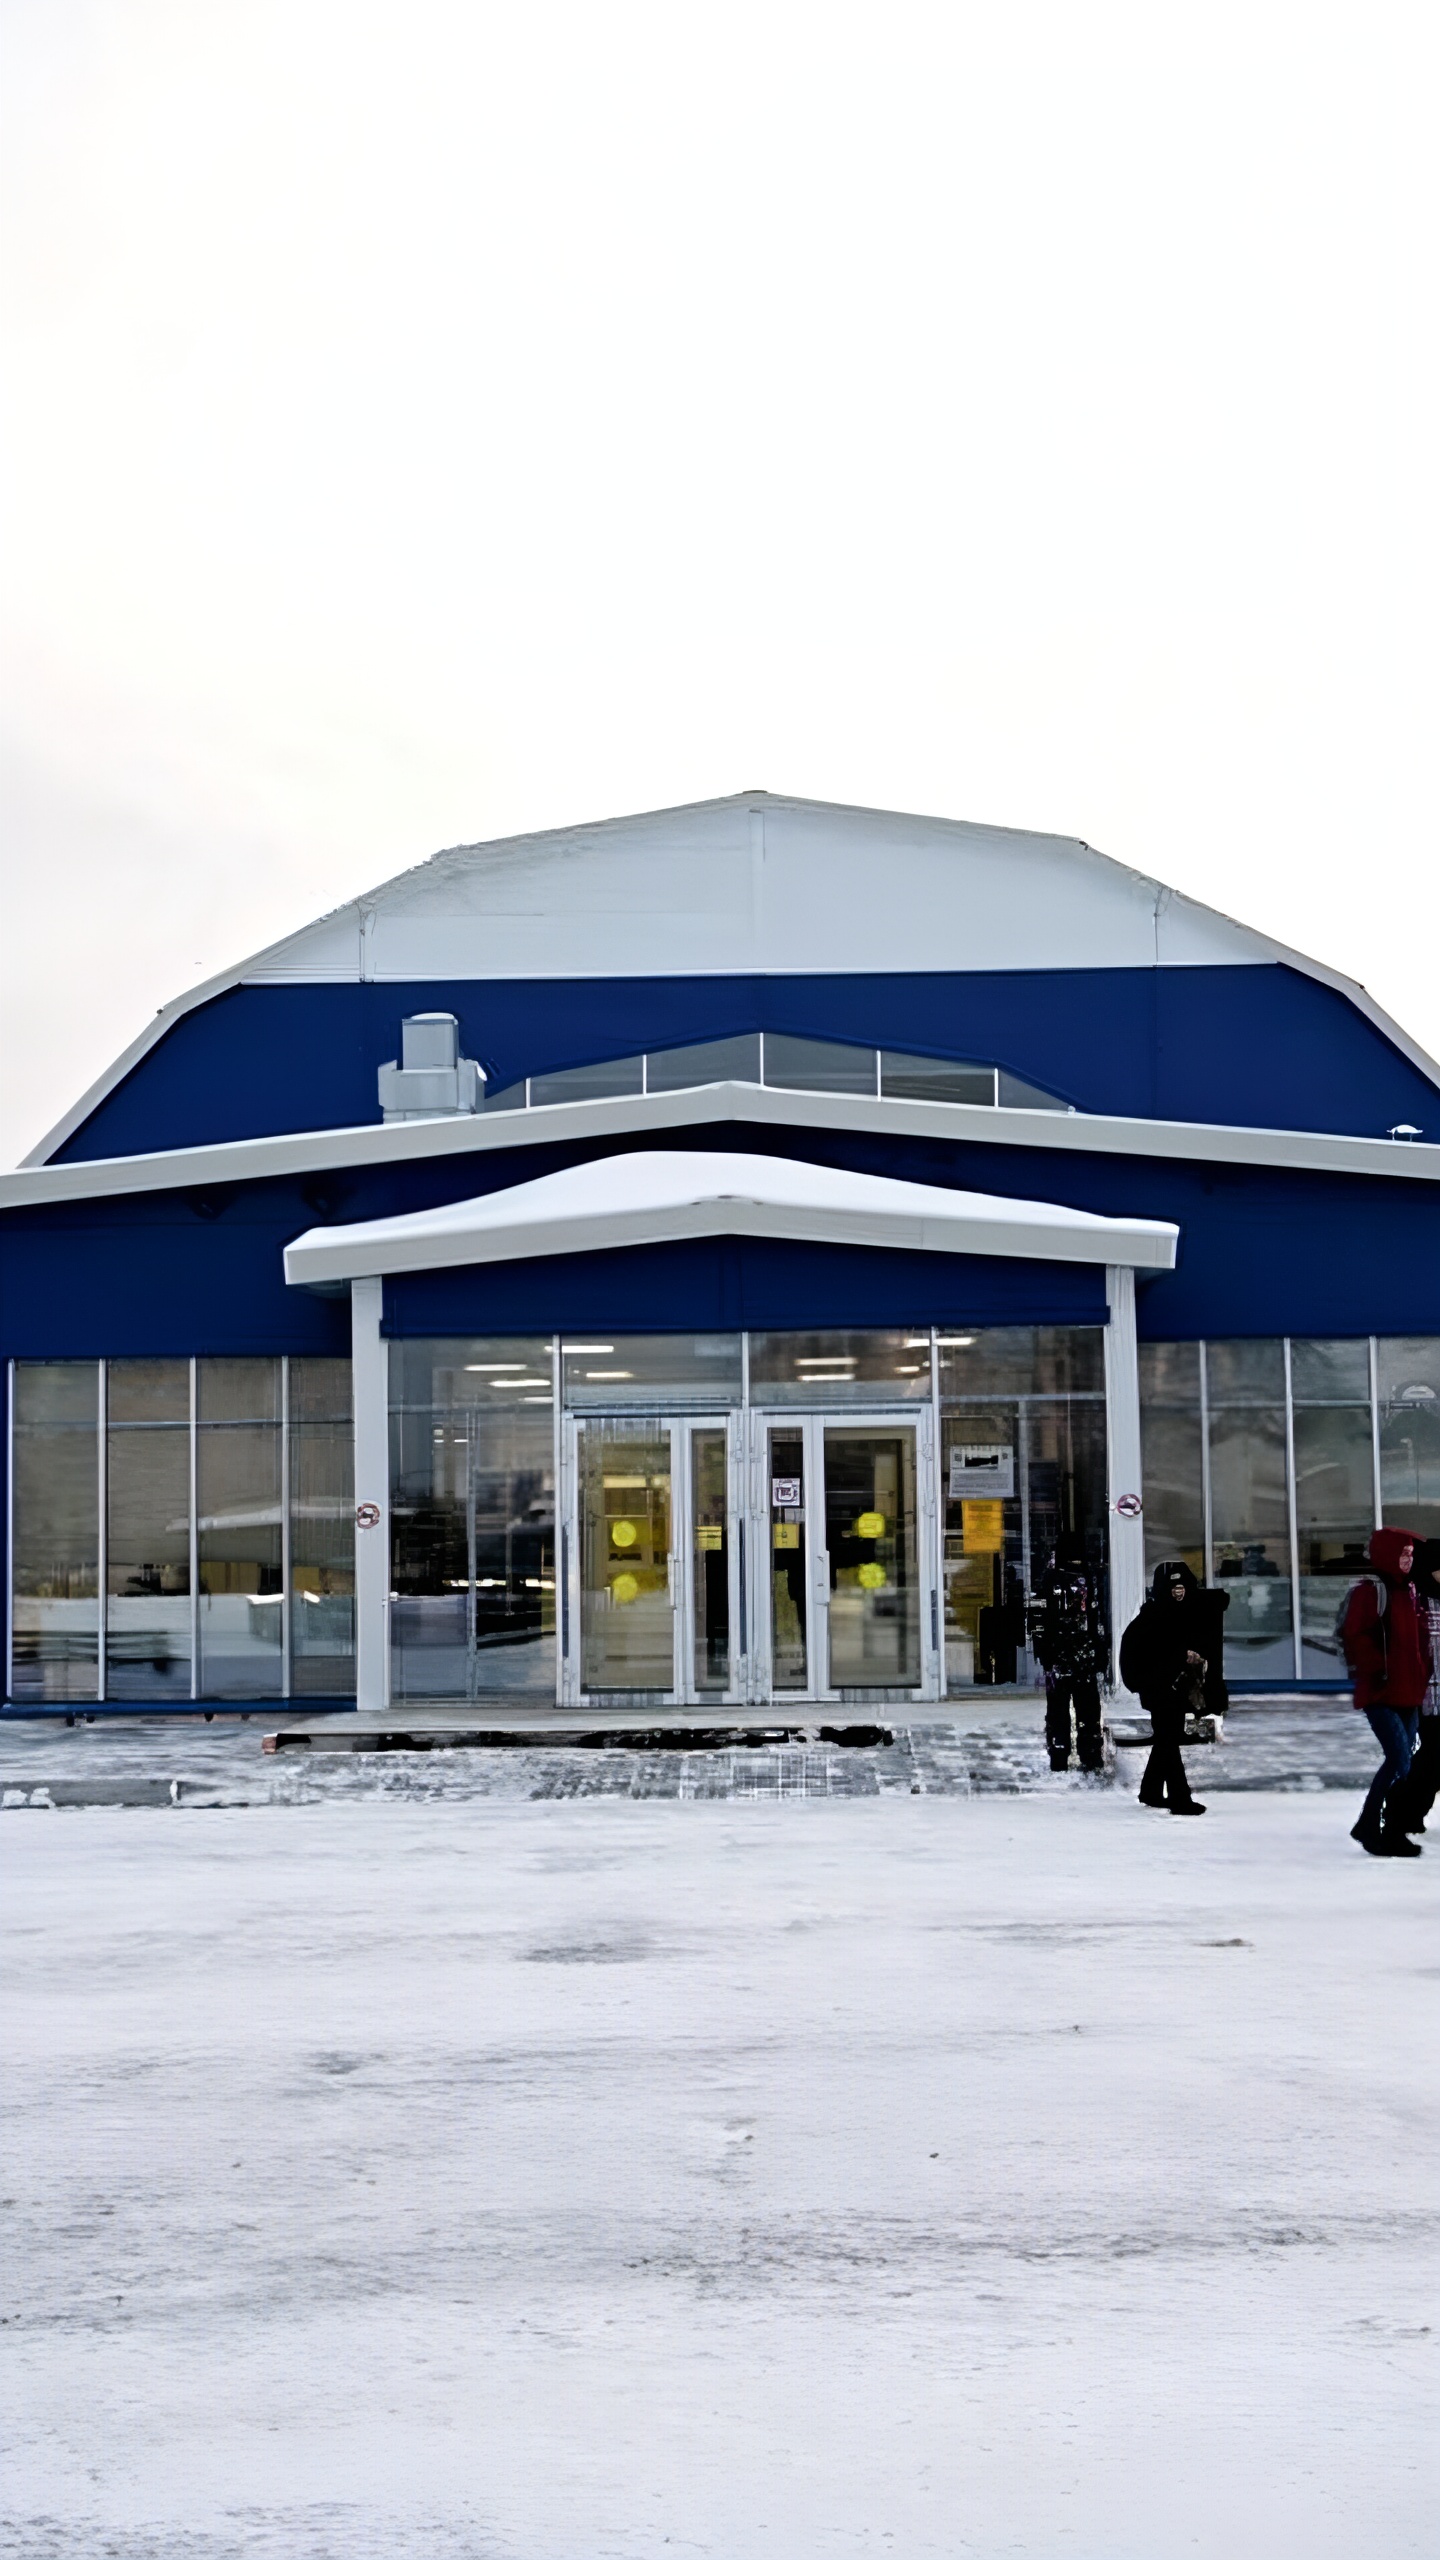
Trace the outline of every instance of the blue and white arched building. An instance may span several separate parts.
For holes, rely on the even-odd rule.
[[[1176,1550],[1229,1587],[1229,1671],[1256,1686],[1336,1677],[1335,1597],[1381,1516],[1440,1531],[1440,1072],[1353,983],[1074,841],[752,794],[440,855],[171,1005],[0,1190],[8,1449],[7,1700],[13,1711],[336,1698],[682,1705],[925,1700],[1029,1677],[1021,1601],[1062,1534],[1105,1567],[1116,1624],[1138,1604],[1148,1558]]]

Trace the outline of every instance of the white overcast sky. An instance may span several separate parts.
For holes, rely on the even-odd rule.
[[[350,894],[448,844],[755,786],[1069,832],[1357,975],[1433,1053],[1440,1049],[1437,823],[1437,18],[1432,5],[1126,0],[547,5],[533,0],[0,0],[6,47],[4,201],[8,389],[3,1134],[13,1160],[168,997]]]

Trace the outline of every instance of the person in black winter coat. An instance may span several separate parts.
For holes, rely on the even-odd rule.
[[[1180,1815],[1201,1814],[1206,1809],[1191,1795],[1181,1750],[1187,1712],[1223,1712],[1227,1701],[1222,1666],[1222,1619],[1229,1595],[1203,1589],[1183,1560],[1165,1560],[1156,1568],[1150,1595],[1123,1634],[1120,1653],[1120,1677],[1150,1715],[1154,1740],[1138,1793],[1141,1803]]]
[[[1078,1541],[1062,1540],[1028,1612],[1030,1642],[1046,1677],[1046,1747],[1053,1772],[1066,1770],[1070,1761],[1072,1705],[1078,1755],[1081,1769],[1098,1773],[1105,1763],[1098,1669],[1106,1648],[1105,1630],[1092,1574]]]

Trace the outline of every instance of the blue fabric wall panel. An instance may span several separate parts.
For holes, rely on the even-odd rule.
[[[234,988],[181,1018],[59,1152],[72,1160],[378,1120],[376,1069],[398,1053],[401,1016],[418,1010],[449,1009],[459,1017],[465,1051],[482,1059],[495,1089],[532,1072],[764,1027],[946,1056],[994,1061],[1083,1110],[1376,1135],[1404,1119],[1440,1136],[1440,1094],[1342,995],[1281,964],[1188,969],[790,977],[704,977],[644,980],[373,983]]]
[[[34,1358],[278,1353],[349,1354],[349,1301],[284,1287],[280,1237],[269,1224],[148,1219],[117,1213],[128,1202],[61,1223],[54,1213],[16,1233],[19,1221],[6,1221],[0,1234],[0,1349],[4,1356]]]
[[[693,1144],[779,1155],[1020,1198],[1035,1197],[1111,1214],[1170,1218],[1182,1229],[1178,1271],[1141,1285],[1139,1326],[1146,1335],[1440,1333],[1440,1186],[1116,1156],[796,1132],[755,1132],[742,1126],[697,1132]],[[344,1349],[344,1308],[283,1284],[282,1246],[309,1227],[400,1214],[506,1187],[587,1155],[574,1145],[347,1171],[340,1174],[12,1212],[0,1219],[0,1349],[17,1356]],[[797,1298],[789,1323],[823,1320]],[[625,1152],[632,1140],[612,1142],[603,1153]]]
[[[399,1337],[605,1329],[632,1332],[947,1324],[1104,1323],[1104,1275],[1092,1267],[744,1239],[696,1239],[680,1243],[400,1277],[385,1283],[385,1331]]]

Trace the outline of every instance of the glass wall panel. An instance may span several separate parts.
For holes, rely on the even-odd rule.
[[[119,1360],[108,1363],[106,1691],[110,1703],[142,1702],[180,1704],[191,1695],[190,1528],[190,1363],[186,1360]]]
[[[291,1689],[295,1698],[353,1696],[355,1687],[353,1426],[350,1360],[298,1357],[288,1363],[291,1591]]]
[[[1025,1326],[939,1333],[938,1342],[942,1399],[996,1395],[1104,1394],[1104,1327]]]
[[[919,1057],[885,1050],[881,1052],[880,1090],[888,1098],[927,1100],[950,1103],[994,1105],[996,1092],[996,1070],[992,1067],[965,1065],[939,1059]]]
[[[283,1597],[281,1366],[279,1359],[204,1359],[197,1361],[197,1535],[199,1592],[200,1696],[210,1699],[279,1698],[283,1688]]]
[[[877,1090],[877,1053],[873,1047],[853,1047],[791,1034],[767,1031],[764,1035],[763,1070],[765,1085],[781,1089],[873,1095]]]
[[[531,1107],[639,1094],[643,1089],[643,1059],[637,1055],[627,1058],[547,1072],[530,1078],[529,1097]]]
[[[1440,1536],[1440,1337],[1382,1338],[1377,1342],[1377,1382],[1381,1463],[1382,1516],[1386,1524],[1407,1527],[1428,1538]]]
[[[548,1337],[412,1341],[391,1345],[392,1693],[396,1699],[533,1697],[553,1700],[555,1689],[555,1508],[551,1349]]]
[[[1285,1393],[1283,1341],[1257,1338],[1207,1341],[1208,1394],[1210,1406],[1283,1405]]]
[[[1212,1501],[1216,1582],[1230,1596],[1225,1625],[1226,1675],[1247,1679],[1294,1679],[1284,1408],[1242,1403],[1218,1409],[1212,1401],[1210,1423]],[[1217,1352],[1255,1347],[1212,1343],[1206,1347],[1213,1381]]]
[[[1103,1598],[1107,1563],[1107,1500],[1102,1331],[1098,1328],[1021,1327],[940,1335],[941,1495],[944,1513],[944,1623],[947,1694],[982,1686],[1031,1685],[1037,1677],[1027,1649],[1025,1609],[1062,1540],[1082,1552]]]
[[[1206,1578],[1200,1366],[1200,1346],[1196,1342],[1140,1344],[1139,1353],[1145,1547],[1147,1576],[1164,1560],[1181,1556],[1202,1583]]]
[[[716,1081],[741,1081],[759,1084],[761,1080],[760,1034],[748,1033],[703,1043],[690,1044],[665,1051],[647,1053],[646,1084],[651,1093],[689,1089]]]
[[[897,1331],[754,1333],[750,1336],[750,1398],[753,1405],[807,1406],[815,1409],[858,1402],[897,1403],[930,1399],[931,1389],[929,1333]]]
[[[562,1392],[566,1408],[575,1413],[630,1410],[662,1412],[721,1411],[741,1403],[744,1360],[740,1334],[615,1335],[562,1341]]]
[[[1296,1522],[1299,1555],[1302,1676],[1332,1680],[1345,1678],[1345,1664],[1334,1624],[1349,1583],[1365,1565],[1367,1540],[1374,1524],[1374,1479],[1368,1343],[1362,1340],[1321,1341],[1296,1339],[1291,1346]]]
[[[94,1701],[97,1695],[99,1638],[98,1562],[99,1556],[98,1363],[17,1363],[14,1372],[12,1694],[16,1701],[37,1704]]]

